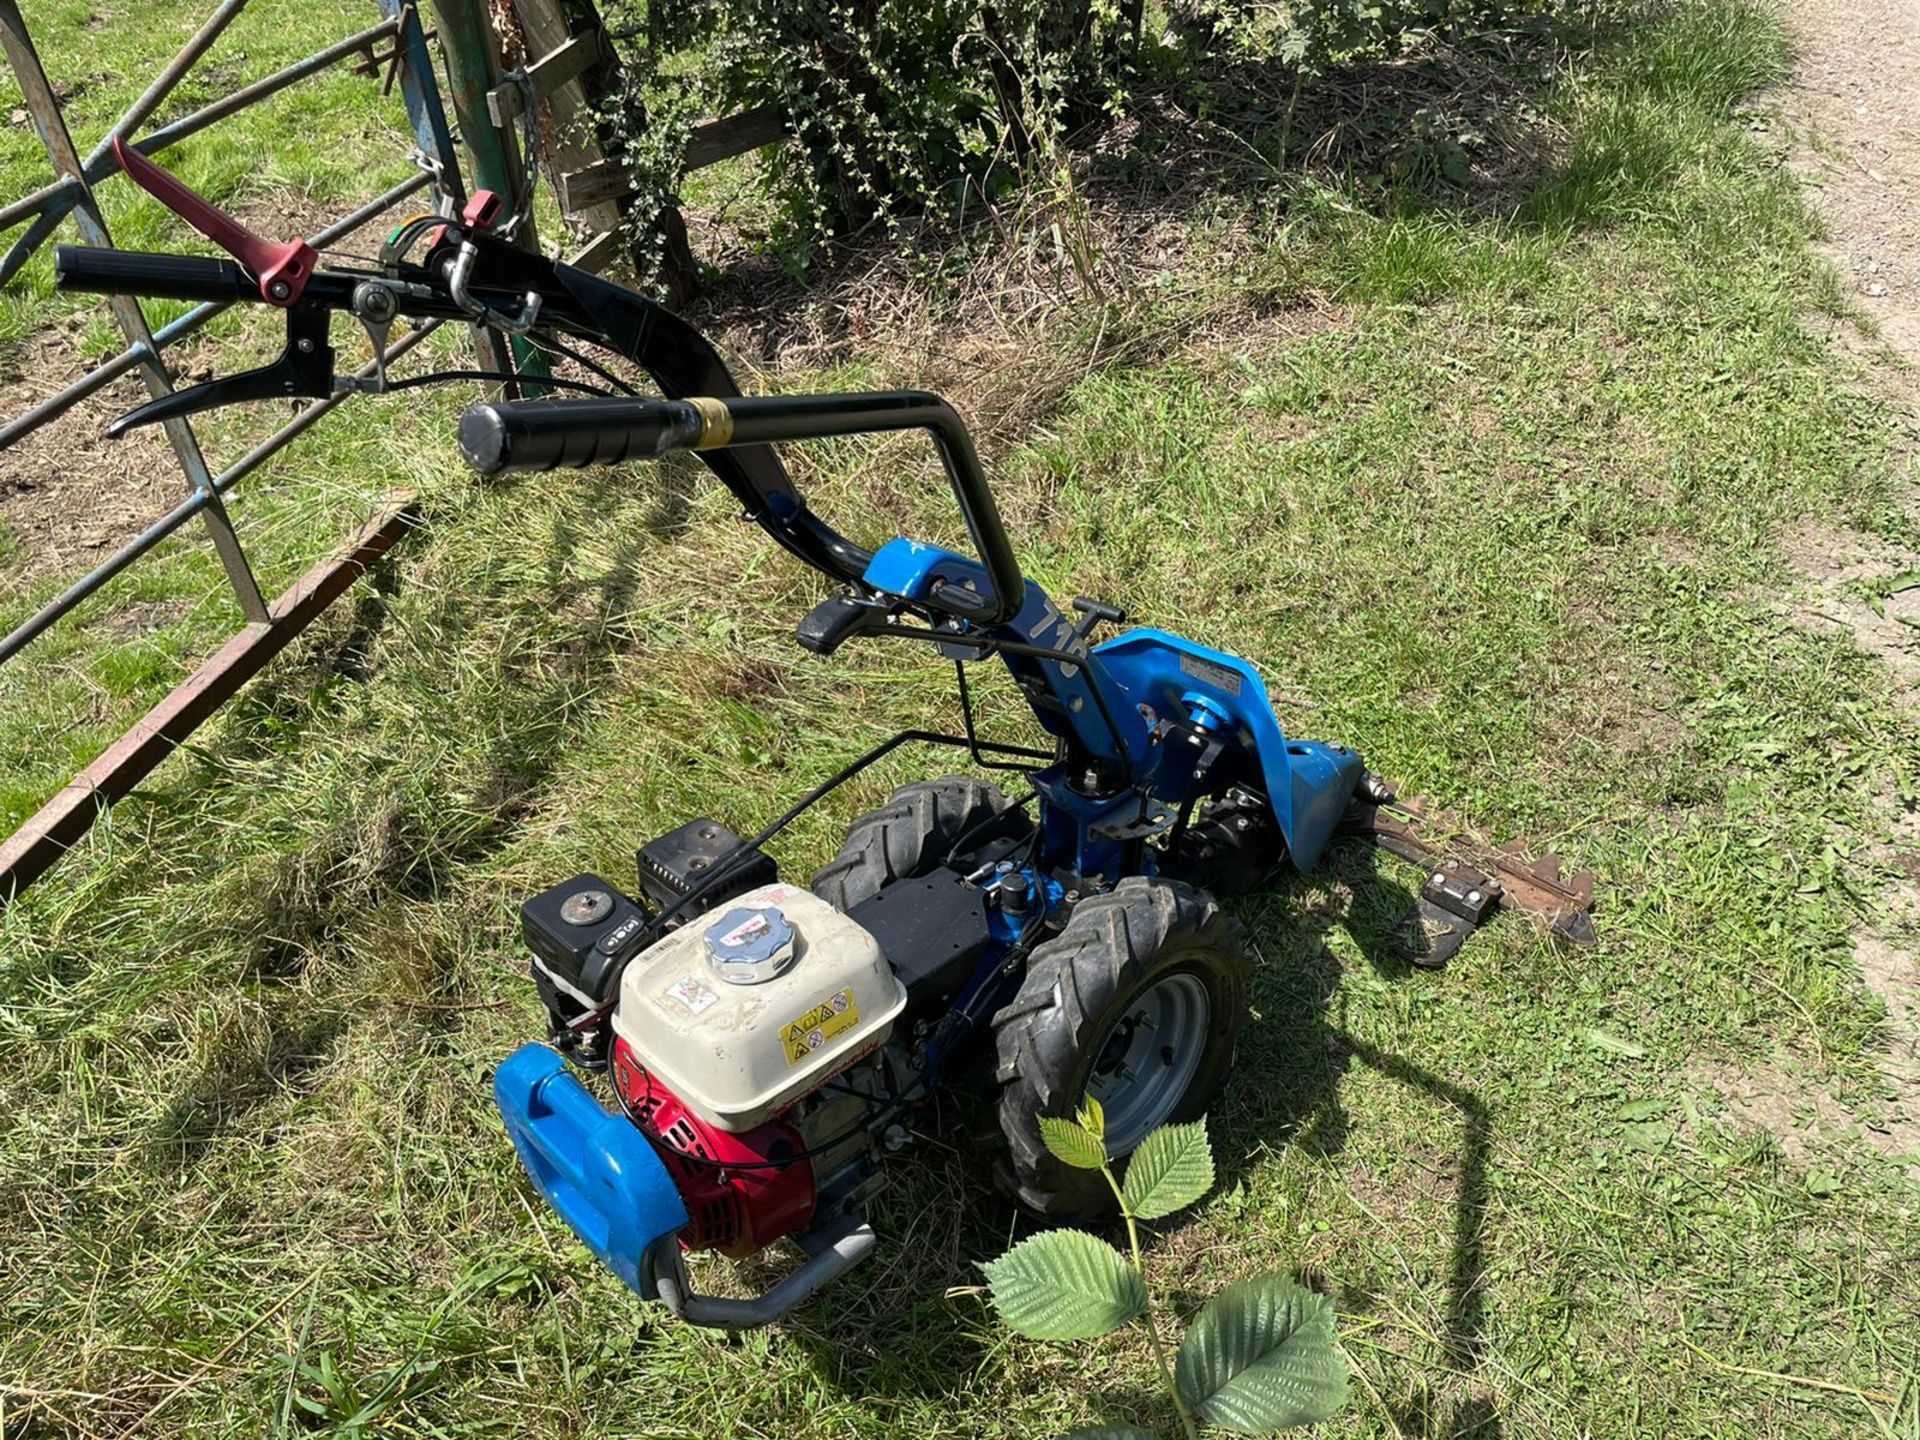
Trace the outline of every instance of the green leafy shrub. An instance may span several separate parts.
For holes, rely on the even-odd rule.
[[[663,203],[676,199],[687,138],[694,119],[772,105],[785,117],[797,144],[769,148],[762,182],[776,207],[778,236],[800,262],[816,239],[876,220],[892,226],[910,214],[955,211],[969,196],[1012,176],[1027,153],[1119,101],[1136,46],[1140,7],[1108,0],[842,0],[725,0],[715,4],[662,6],[647,0],[605,0],[608,28],[630,38],[622,59],[626,88],[613,118],[629,137],[624,161]]]
[[[1290,0],[1201,0],[1147,11],[1143,0],[722,0],[702,4],[601,0],[609,31],[622,37],[623,90],[607,107],[644,198],[661,206],[678,203],[691,127],[699,118],[772,105],[785,116],[797,143],[767,148],[759,183],[773,206],[775,239],[791,266],[802,268],[819,239],[877,221],[893,228],[912,215],[954,215],[1015,183],[1036,156],[1058,158],[1070,138],[1093,135],[1101,118],[1122,116],[1143,85],[1186,94],[1180,103],[1199,114],[1210,109],[1201,75],[1208,66],[1242,61],[1270,66],[1299,85],[1356,56],[1388,53],[1408,34],[1481,22],[1488,14],[1536,13],[1546,0]]]
[[[1135,1322],[1143,1324],[1161,1374],[1189,1440],[1197,1440],[1201,1421],[1240,1434],[1270,1433],[1327,1419],[1345,1404],[1349,1368],[1339,1348],[1331,1302],[1286,1276],[1267,1274],[1233,1284],[1214,1298],[1194,1320],[1170,1362],[1153,1310],[1140,1250],[1138,1222],[1166,1217],[1202,1198],[1214,1185],[1214,1167],[1204,1121],[1162,1127],[1142,1141],[1127,1166],[1124,1181],[1116,1179],[1105,1152],[1103,1110],[1090,1098],[1075,1120],[1041,1117],[1040,1126],[1048,1150],[1067,1165],[1101,1171],[1114,1191],[1127,1225],[1132,1259],[1097,1237],[1071,1228],[1039,1232],[985,1267],[992,1300],[1003,1321],[1020,1334],[1043,1340],[1090,1339]],[[1063,1440],[1153,1440],[1148,1432],[1124,1423],[1081,1429]]]

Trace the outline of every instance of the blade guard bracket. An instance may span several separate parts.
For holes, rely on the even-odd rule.
[[[224,249],[255,278],[264,302],[283,308],[296,304],[317,262],[316,252],[304,239],[276,243],[257,235],[116,135],[113,140],[114,156],[131,179],[205,237]]]
[[[567,1069],[561,1055],[543,1044],[529,1043],[513,1053],[494,1073],[494,1096],[508,1132],[534,1184],[584,1244],[626,1284],[645,1299],[659,1298],[655,1272],[661,1268],[649,1255],[661,1244],[678,1250],[678,1236],[689,1220],[682,1198],[656,1152],[632,1122],[603,1108]]]
[[[1288,738],[1282,731],[1265,682],[1255,667],[1245,660],[1158,629],[1132,629],[1095,648],[1093,652],[1136,701],[1148,703],[1161,714],[1185,714],[1197,698],[1228,719],[1258,759],[1266,781],[1269,797],[1296,869],[1307,871],[1318,861],[1365,773],[1361,757],[1346,746]]]

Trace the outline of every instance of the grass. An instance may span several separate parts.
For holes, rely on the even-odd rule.
[[[197,522],[79,612],[79,632],[50,636],[0,674],[0,828],[9,831],[233,632],[241,617]],[[337,66],[165,151],[162,161],[189,184],[266,232],[310,231],[411,173],[411,137],[398,94],[382,99],[378,82]],[[449,395],[424,402],[411,398],[358,402],[243,481],[228,502],[263,591],[270,597],[340,545],[391,489],[424,481],[418,462],[424,436],[444,430],[458,403]],[[207,12],[199,0],[169,0],[151,5],[57,6],[31,16],[32,31],[80,151],[87,154]],[[50,243],[0,296],[0,374],[9,383],[9,415],[51,390],[50,381],[124,345],[105,307],[92,297],[54,294]],[[153,123],[170,121],[371,23],[373,12],[349,6],[297,6],[243,11],[166,102]],[[11,531],[0,536],[0,631],[10,630],[108,552],[75,545],[60,565],[31,564]],[[237,309],[214,319],[174,354],[181,373],[203,361],[228,371],[270,360],[284,341],[275,318]],[[119,179],[99,190],[107,224],[124,248],[209,252],[211,247],[138,189]],[[90,443],[103,419],[146,398],[137,380],[125,380],[49,432],[23,469],[80,466],[67,447]],[[254,406],[204,418],[195,425],[216,474],[286,420],[280,406]],[[0,193],[10,197],[36,191],[52,177],[44,151],[25,119],[0,127]],[[156,476],[155,498],[138,501],[112,540],[127,539],[185,489],[158,432],[143,447],[126,441],[131,466]],[[115,499],[111,488],[67,497],[81,534]],[[0,114],[25,113],[11,73],[0,77]],[[155,328],[191,307],[163,300],[145,307]],[[362,357],[365,341],[344,325],[335,335],[344,357]],[[119,640],[143,632],[144,662],[120,653]],[[449,335],[427,342],[428,355],[458,353]],[[103,486],[115,468],[112,455],[98,468]],[[373,227],[342,243],[365,245]]]
[[[1325,177],[1210,207],[1157,286],[1011,334],[1012,350],[912,356],[857,334],[767,378],[789,389],[947,374],[989,426],[1003,504],[1030,574],[1252,657],[1267,670],[1289,729],[1356,743],[1375,767],[1600,876],[1601,945],[1576,953],[1503,921],[1440,977],[1408,972],[1383,943],[1414,877],[1356,850],[1239,908],[1258,939],[1257,1019],[1213,1124],[1222,1194],[1158,1230],[1148,1264],[1188,1304],[1239,1274],[1279,1267],[1334,1294],[1362,1386],[1329,1435],[1827,1437],[1914,1432],[1915,1185],[1869,1143],[1749,1126],[1723,1103],[1724,1076],[1795,1071],[1869,1123],[1883,1113],[1879,1023],[1848,953],[1887,876],[1879,842],[1920,761],[1888,676],[1846,642],[1793,624],[1784,541],[1809,519],[1912,541],[1885,407],[1802,324],[1833,301],[1799,197],[1729,112],[1785,64],[1777,22],[1742,0],[1685,0],[1573,52],[1534,100],[1565,141],[1500,204]],[[582,867],[625,874],[635,842],[701,812],[750,830],[799,788],[898,726],[954,718],[945,675],[907,655],[854,648],[819,664],[791,646],[791,619],[821,592],[706,484],[648,469],[485,488],[459,479],[447,436],[422,416],[384,443],[345,425],[323,447],[328,467],[431,474],[428,532],[263,678],[0,922],[1,1429],[13,1433],[1044,1436],[1104,1417],[1153,1419],[1149,1357],[1123,1340],[1070,1352],[1009,1338],[967,1288],[1020,1222],[984,1188],[952,1115],[932,1115],[878,1207],[879,1256],[778,1331],[729,1339],[668,1324],[636,1302],[532,1202],[488,1103],[489,1068],[538,1027],[513,930],[516,899]],[[918,447],[829,447],[800,459],[822,512],[939,539],[954,529]],[[903,754],[797,827],[780,854],[794,876],[827,858],[848,816],[933,761]],[[158,640],[122,656],[83,635],[61,661],[135,693],[172,660]],[[1017,724],[1006,687],[992,687],[992,728]]]

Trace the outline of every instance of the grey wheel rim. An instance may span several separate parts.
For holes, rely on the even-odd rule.
[[[1087,1094],[1099,1102],[1105,1114],[1107,1148],[1112,1155],[1126,1155],[1175,1112],[1201,1066],[1210,1034],[1211,1005],[1207,989],[1197,976],[1184,973],[1163,977],[1134,998],[1096,1046],[1094,1068],[1087,1085]]]

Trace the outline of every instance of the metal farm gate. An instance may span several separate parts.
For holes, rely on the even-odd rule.
[[[429,0],[431,31],[411,0],[369,1],[379,21],[143,135],[138,134],[249,2],[222,0],[89,154],[80,154],[16,0],[0,0],[0,40],[54,177],[40,189],[0,207],[0,238],[25,225],[0,262],[0,286],[13,279],[69,218],[85,246],[113,245],[95,190],[119,174],[115,138],[149,157],[322,72],[344,65],[400,97],[413,138],[418,172],[306,238],[316,249],[335,244],[417,195],[439,213],[458,214],[472,185],[518,198],[536,160],[546,167],[578,248],[569,263],[595,271],[620,258],[631,220],[662,227],[668,287],[684,291],[697,269],[679,215],[635,216],[632,176],[614,157],[595,104],[618,87],[618,56],[590,0]],[[221,560],[242,624],[227,642],[0,845],[0,908],[59,860],[106,808],[126,794],[406,533],[415,521],[410,495],[396,494],[348,547],[271,600],[263,595],[222,497],[349,396],[347,391],[309,405],[218,473],[211,472],[188,419],[170,420],[164,429],[181,471],[181,499],[0,640],[2,666],[170,536],[199,519]],[[138,300],[123,296],[110,301],[123,348],[21,414],[0,418],[2,450],[126,375],[137,372],[154,397],[172,388],[161,354],[228,307],[205,303],[156,330],[149,327]],[[689,172],[777,141],[787,132],[783,117],[764,107],[696,125],[685,160]],[[475,328],[481,367],[542,377],[545,358],[511,337]],[[435,320],[388,346],[387,363],[402,359],[442,323]],[[446,102],[434,68],[444,64]],[[518,241],[536,243],[529,224]]]
[[[348,547],[271,600],[264,596],[222,499],[230,489],[349,397],[345,392],[311,404],[218,473],[210,471],[189,419],[169,420],[164,429],[181,471],[182,498],[0,640],[3,665],[160,543],[199,518],[219,555],[242,623],[232,638],[0,845],[0,907],[55,863],[107,806],[120,799],[404,534],[415,520],[408,494],[395,495]],[[389,93],[397,87],[416,143],[417,173],[306,238],[317,248],[335,244],[421,192],[432,192],[421,206],[455,214],[466,201],[466,184],[419,13],[403,0],[379,0],[377,22],[136,139],[139,131],[247,5],[247,0],[220,0],[207,19],[86,156],[80,154],[16,0],[0,0],[0,40],[55,178],[45,187],[0,208],[0,233],[26,225],[0,262],[0,285],[9,281],[70,217],[81,244],[113,245],[95,190],[120,172],[111,144],[116,137],[149,156],[333,67],[349,65]],[[228,307],[205,303],[157,330],[150,329],[138,300],[122,296],[109,302],[124,347],[24,413],[0,421],[0,449],[20,440],[118,379],[136,371],[154,397],[172,389],[161,354]],[[483,117],[466,135],[479,182],[513,193],[523,174],[511,132],[487,125],[484,89],[500,82],[484,54],[451,64],[457,113]],[[441,8],[470,36],[487,34],[481,5],[451,0]],[[386,349],[389,365],[419,346],[441,321],[413,329]],[[504,337],[478,333],[482,364],[505,369]]]

